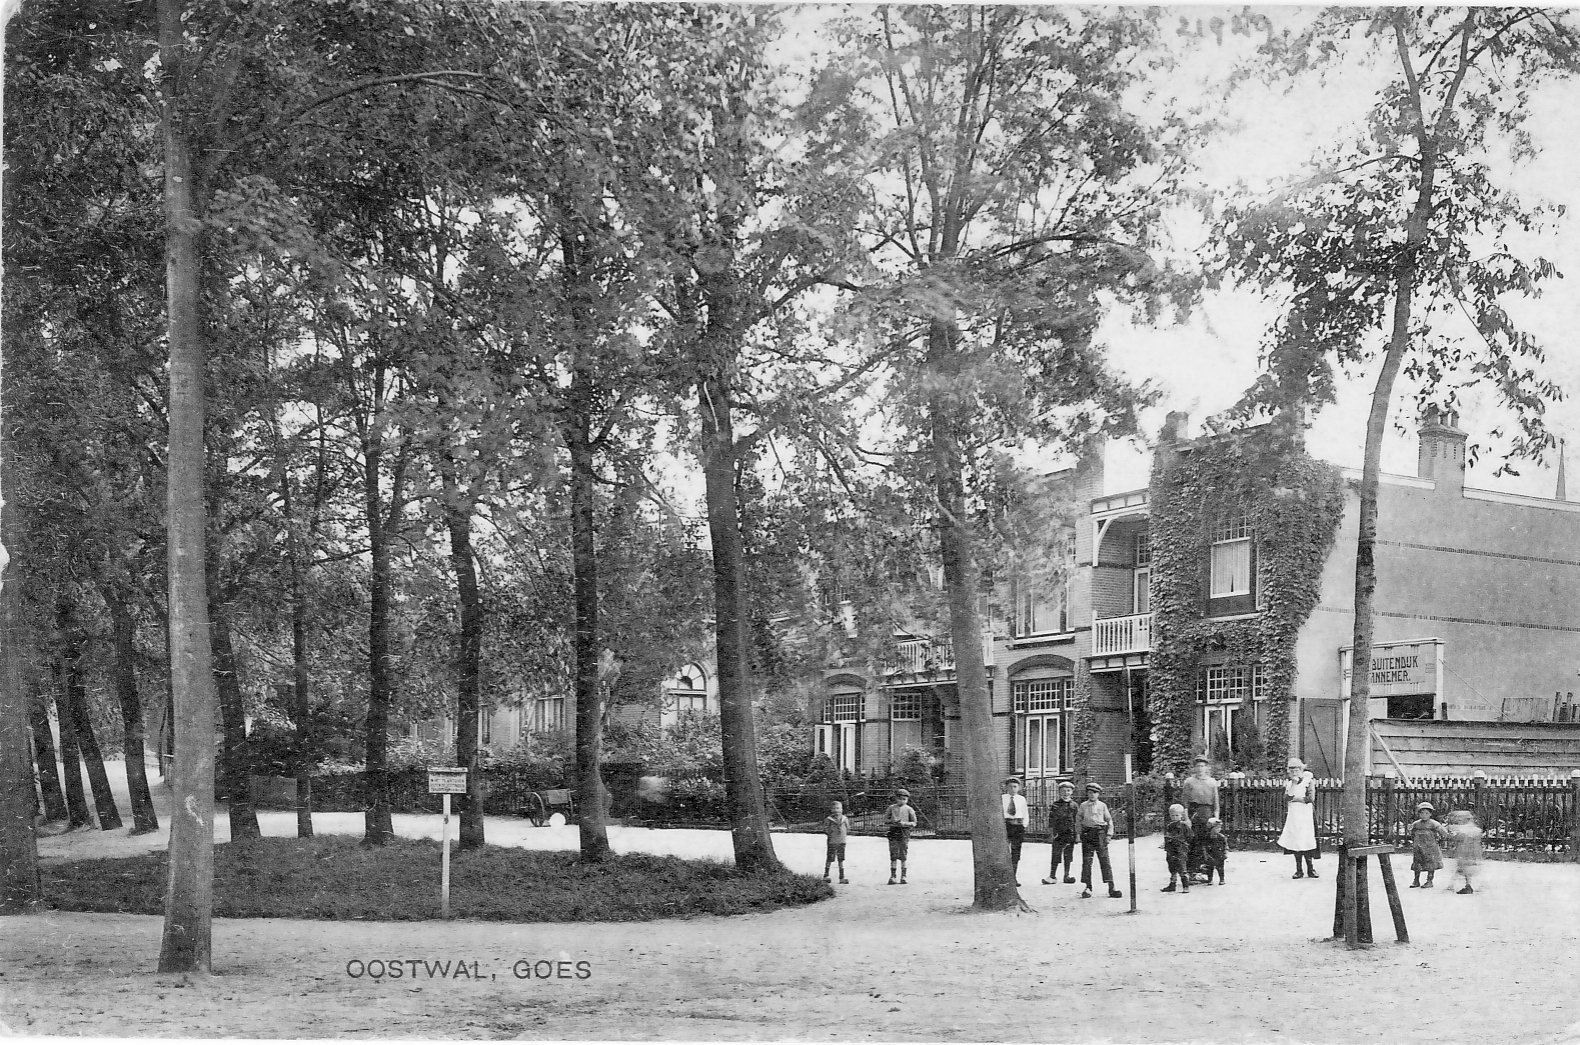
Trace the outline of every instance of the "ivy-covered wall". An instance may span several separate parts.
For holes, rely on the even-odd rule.
[[[1184,447],[1163,449],[1155,463],[1150,488],[1152,635],[1148,683],[1155,742],[1155,771],[1185,772],[1190,762],[1198,676],[1206,657],[1225,664],[1262,665],[1266,689],[1265,747],[1256,770],[1280,767],[1290,753],[1296,637],[1318,601],[1321,571],[1335,538],[1344,503],[1344,485],[1336,467],[1309,457],[1298,445],[1271,439],[1267,429],[1204,438]],[[1264,612],[1235,619],[1205,617],[1213,529],[1224,512],[1241,506],[1248,512],[1255,543]]]

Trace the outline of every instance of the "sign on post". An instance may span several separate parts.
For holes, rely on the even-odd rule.
[[[443,798],[442,833],[441,908],[442,919],[449,919],[450,868],[450,795],[455,794],[465,794],[467,789],[467,770],[463,767],[428,767],[428,790],[430,794],[441,794]]]

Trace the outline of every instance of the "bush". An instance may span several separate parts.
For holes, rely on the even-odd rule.
[[[525,733],[516,745],[497,754],[490,754],[484,762],[485,768],[510,770],[520,775],[529,786],[539,788],[563,786],[573,773],[575,765],[574,739],[569,733],[559,731]]]
[[[944,760],[940,755],[930,750],[913,745],[906,745],[901,750],[894,764],[893,776],[897,782],[909,788],[919,787],[938,783],[943,772]]]

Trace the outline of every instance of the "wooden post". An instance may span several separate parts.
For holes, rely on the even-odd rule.
[[[1341,842],[1338,848],[1338,856],[1339,870],[1336,876],[1334,916],[1332,938],[1337,939],[1344,936],[1345,930],[1344,912],[1347,901],[1347,884],[1344,870],[1347,860],[1347,846]]]
[[[1378,863],[1398,941],[1402,943],[1409,943],[1409,936],[1404,917],[1402,905],[1390,861],[1390,854],[1383,852],[1377,854]]]
[[[1490,822],[1487,811],[1486,800],[1486,784],[1487,780],[1485,772],[1477,769],[1472,775],[1473,795],[1473,807],[1477,822],[1482,825],[1485,833]]]
[[[1569,853],[1572,859],[1580,854],[1580,769],[1574,769],[1571,774],[1570,783],[1570,806],[1569,810],[1570,820]]]
[[[1341,857],[1342,900],[1342,932],[1347,946],[1354,949],[1360,946],[1356,916],[1356,866],[1346,847]]]
[[[1372,928],[1370,916],[1368,858],[1365,854],[1353,858],[1355,878],[1356,936],[1359,945],[1366,946],[1373,944]]]
[[[1379,819],[1382,833],[1380,838],[1374,837],[1370,841],[1395,842],[1393,827],[1397,819],[1395,802],[1396,780],[1392,771],[1385,771],[1383,786],[1382,815]]]
[[[1130,894],[1129,911],[1134,914],[1137,910],[1137,889],[1135,844],[1136,832],[1136,791],[1132,773],[1132,755],[1125,754],[1125,771],[1127,787],[1128,827],[1129,887]]]
[[[443,795],[442,833],[441,908],[441,917],[445,920],[450,919],[450,835],[451,795],[446,791]]]

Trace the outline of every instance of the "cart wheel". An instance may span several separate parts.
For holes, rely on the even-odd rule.
[[[548,822],[548,809],[541,795],[535,792],[529,792],[524,807],[524,813],[535,827],[542,827]]]

